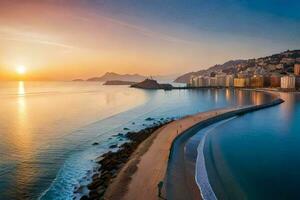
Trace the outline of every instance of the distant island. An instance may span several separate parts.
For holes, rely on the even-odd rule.
[[[146,76],[138,74],[120,74],[113,72],[108,72],[103,75],[98,77],[92,77],[85,80],[80,78],[72,80],[73,81],[84,81],[97,82],[116,81],[120,81],[137,82],[135,83],[140,82],[148,78]],[[148,76],[150,77],[157,80],[165,82],[171,82],[179,75],[157,75],[155,76]]]
[[[83,79],[73,79],[72,81],[78,82],[85,81]]]
[[[128,81],[114,80],[109,80],[104,83],[102,84],[105,85],[132,85],[138,83],[136,82]]]
[[[145,89],[160,89],[169,90],[173,89],[173,86],[170,84],[159,84],[156,80],[150,79],[145,79],[144,81],[131,85],[131,87]]]
[[[111,81],[116,81],[114,80],[122,81],[139,82],[144,80],[147,77],[137,74],[119,74],[112,72],[108,72],[103,75],[99,77],[93,77],[86,80],[87,81],[96,81],[100,82]]]

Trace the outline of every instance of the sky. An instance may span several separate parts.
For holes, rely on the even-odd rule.
[[[300,2],[289,0],[167,0],[25,0],[0,0],[0,80],[12,80],[20,78],[16,73],[15,69],[19,66],[25,66],[28,70],[22,78],[28,80],[69,80],[77,78],[87,78],[101,75],[106,72],[129,73],[137,73],[145,75],[160,75],[179,74],[204,69],[215,64],[220,64],[232,59],[245,59],[265,56],[287,50],[300,49]]]

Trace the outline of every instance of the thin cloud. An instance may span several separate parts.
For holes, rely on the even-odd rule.
[[[22,32],[22,31],[7,27],[3,26],[0,29],[0,33],[4,34],[6,36],[0,36],[0,39],[3,40],[9,41],[26,42],[40,44],[50,46],[54,46],[67,49],[77,49],[77,47],[66,44],[53,41],[47,39],[43,39],[43,35],[41,34],[30,32]]]
[[[129,23],[119,20],[109,17],[97,14],[90,14],[91,17],[99,17],[105,20],[121,26],[135,31],[145,36],[150,37],[156,39],[164,40],[165,41],[174,43],[178,43],[195,44],[195,42],[190,41],[182,39],[166,34],[153,31],[150,30],[143,27],[139,26]],[[85,17],[75,16],[71,16],[75,19],[76,19],[83,21],[88,22],[95,21],[90,19],[92,18]]]

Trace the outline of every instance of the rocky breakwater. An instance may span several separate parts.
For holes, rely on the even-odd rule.
[[[97,173],[94,174],[92,178],[92,182],[87,186],[89,190],[89,194],[81,197],[81,200],[90,200],[103,199],[105,193],[110,183],[112,183],[114,178],[116,177],[118,173],[125,164],[130,158],[132,154],[142,142],[158,129],[164,125],[171,122],[173,120],[161,123],[155,124],[150,127],[148,127],[137,132],[129,132],[124,136],[129,139],[129,141],[121,145],[119,149],[115,152],[110,151],[102,155],[99,160],[98,163],[100,166]]]

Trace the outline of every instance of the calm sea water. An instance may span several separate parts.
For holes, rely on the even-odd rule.
[[[138,130],[152,124],[154,121],[144,121],[148,117],[152,117],[157,120],[174,117],[176,118],[202,111],[238,104],[259,103],[262,99],[248,92],[224,90],[185,90],[163,91],[148,91],[130,88],[126,86],[103,86],[98,83],[74,82],[1,82],[0,88],[0,199],[72,199],[74,189],[86,183],[95,166],[94,161],[101,154],[108,151],[111,144],[122,143],[122,138],[114,136],[119,133],[127,133],[122,129]],[[96,141],[100,145],[91,145]]]
[[[278,106],[243,115],[228,121],[210,130],[207,136],[204,152],[207,170],[210,183],[216,195],[220,199],[300,199],[299,187],[300,183],[300,121],[300,94],[291,94],[283,93],[279,96],[286,101]]]

